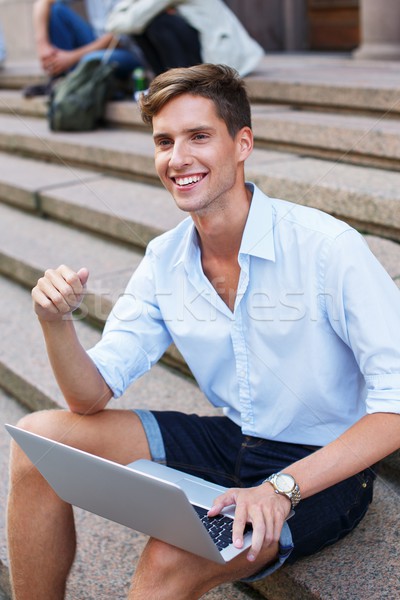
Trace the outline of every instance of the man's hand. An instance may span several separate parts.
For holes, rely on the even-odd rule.
[[[76,273],[64,264],[55,269],[48,269],[32,291],[32,295],[35,311],[41,321],[60,321],[68,317],[72,312],[78,308],[82,300],[89,274],[87,268],[82,268]]]
[[[212,507],[208,513],[210,517],[215,516],[220,513],[223,508],[232,505],[236,505],[232,536],[233,542],[236,548],[241,548],[243,544],[243,534],[246,523],[251,523],[253,528],[252,539],[252,544],[247,555],[248,561],[254,561],[264,545],[270,545],[279,541],[280,535],[283,525],[291,510],[290,500],[285,496],[276,494],[270,483],[265,483],[259,486],[251,488],[233,488],[216,498]]]

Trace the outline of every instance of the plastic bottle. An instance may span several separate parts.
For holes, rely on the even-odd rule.
[[[134,101],[138,101],[141,94],[145,92],[147,88],[147,84],[145,71],[142,67],[137,67],[133,72],[132,76],[133,78],[133,87]]]

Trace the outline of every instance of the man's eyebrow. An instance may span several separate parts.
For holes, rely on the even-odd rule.
[[[188,134],[203,132],[211,132],[215,131],[215,128],[211,126],[207,125],[201,125],[191,128],[184,129],[182,133],[190,133]],[[155,132],[153,135],[153,139],[155,140],[174,137],[171,133],[165,132]]]

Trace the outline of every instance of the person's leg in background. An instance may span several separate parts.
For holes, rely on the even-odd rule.
[[[49,26],[49,35],[51,43],[58,48],[65,50],[72,50],[90,43],[95,40],[95,33],[91,25],[76,12],[65,4],[57,2],[52,5],[50,13]]]
[[[107,62],[109,61],[116,64],[115,74],[117,78],[122,79],[129,77],[135,68],[144,66],[138,55],[133,50],[129,50],[122,48],[116,48],[111,53],[109,57],[107,57]],[[96,59],[102,60],[107,53],[107,49],[89,53],[82,58],[81,62]]]
[[[61,2],[53,3],[50,10],[49,25],[49,38],[51,43],[56,47],[62,50],[72,50],[90,43],[95,40],[95,34],[93,29],[90,24],[86,21],[77,13]],[[24,88],[23,93],[24,97],[28,98],[40,95],[45,95],[50,94],[54,83],[58,78],[58,77],[51,77],[47,83],[30,85]]]
[[[54,3],[51,8],[49,23],[49,35],[51,43],[58,48],[65,50],[72,50],[86,45],[92,42],[96,39],[95,33],[91,25],[77,13],[72,9],[62,3]],[[115,48],[107,59],[117,64],[115,73],[118,83],[128,83],[132,72],[135,68],[143,64],[139,56],[133,49],[119,48]],[[36,86],[30,86],[23,91],[26,97],[50,93],[53,83],[56,78],[52,78],[48,84]],[[94,59],[102,60],[108,49],[87,53],[81,60],[82,62]]]
[[[164,12],[155,17],[142,34],[133,36],[135,41],[141,49],[154,74],[157,75],[171,68],[178,67],[188,67],[202,62],[200,41],[198,32],[185,21],[180,15]]]

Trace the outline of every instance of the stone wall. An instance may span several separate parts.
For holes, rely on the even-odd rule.
[[[303,50],[307,45],[307,0],[224,0],[245,26],[249,33],[268,51]]]
[[[7,58],[10,62],[17,61],[36,61],[36,57],[32,19],[32,6],[35,0],[0,0],[0,24],[4,35],[7,52]],[[76,2],[77,9],[81,10],[82,2]]]
[[[33,0],[0,0],[0,23],[3,31],[7,53],[7,59],[11,61],[18,60],[30,60],[35,58],[34,53],[34,37],[32,23],[32,8]]]

